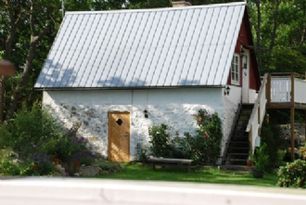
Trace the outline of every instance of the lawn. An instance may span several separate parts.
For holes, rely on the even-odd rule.
[[[169,181],[191,182],[202,183],[209,183],[226,184],[249,185],[271,187],[276,186],[276,176],[271,174],[267,174],[263,179],[256,179],[251,176],[249,172],[245,172],[231,171],[220,170],[216,168],[205,168],[198,170],[189,172],[176,170],[163,170],[165,169],[154,170],[150,167],[143,165],[139,163],[133,164],[123,165],[123,170],[117,173],[112,174],[103,176],[101,178],[115,179],[134,180],[146,180]]]

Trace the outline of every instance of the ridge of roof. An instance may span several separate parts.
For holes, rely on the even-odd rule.
[[[133,13],[152,12],[156,12],[161,11],[159,12],[166,11],[179,10],[183,10],[207,8],[223,7],[240,6],[245,6],[246,4],[246,2],[242,1],[244,2],[240,2],[222,3],[218,4],[198,5],[194,6],[178,7],[170,7],[160,8],[140,9],[124,9],[112,10],[92,11],[66,11],[65,15],[69,15],[88,14],[101,14],[120,13]]]

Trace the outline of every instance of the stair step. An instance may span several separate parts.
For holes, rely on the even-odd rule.
[[[240,147],[249,147],[248,141],[232,141],[230,144],[230,145]]]
[[[254,106],[254,104],[248,104],[250,103],[246,104],[242,104],[242,110],[252,109],[250,110],[252,110]]]
[[[234,158],[236,159],[231,159],[227,160],[231,163],[229,164],[236,165],[246,165],[247,164],[247,160],[245,159],[238,159]]]
[[[236,139],[234,138],[233,139],[234,141],[231,142],[238,144],[245,144],[249,141],[245,140],[234,140]]]
[[[236,150],[240,150],[239,153],[242,151],[248,151],[249,149],[249,147],[247,146],[239,146],[231,144],[233,146],[230,146],[230,149]]]
[[[232,141],[243,141],[243,142],[247,141],[248,143],[249,139],[247,135],[244,134],[246,133],[240,134],[242,133],[235,135],[232,137]]]
[[[248,153],[229,153],[229,159],[236,159],[247,160],[248,158]]]
[[[252,112],[252,110],[254,106],[253,104],[243,104],[239,115],[238,121],[236,122],[235,129],[232,136],[230,141],[229,144],[226,157],[226,165],[235,166],[244,166],[246,165],[249,154],[249,139],[247,134],[245,131],[246,128]]]
[[[236,155],[242,156],[246,156],[247,158],[248,154],[246,153],[236,153],[232,152],[234,153],[229,153],[230,156],[238,156]]]
[[[251,113],[246,113],[248,114],[240,115],[238,122],[239,123],[240,122],[244,122],[248,121]]]
[[[249,148],[243,147],[230,147],[229,149],[229,153],[249,153]]]

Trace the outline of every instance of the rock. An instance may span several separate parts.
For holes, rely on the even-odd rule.
[[[79,172],[80,176],[87,177],[92,177],[96,176],[101,172],[101,168],[97,166],[81,166],[80,170]]]
[[[55,175],[66,176],[67,176],[66,172],[64,166],[63,168],[60,164],[56,164],[55,166],[55,170],[57,174]]]
[[[295,137],[298,143],[301,144],[305,144],[306,139],[305,134],[305,125],[302,123],[295,123],[295,127],[294,131],[295,133]],[[291,132],[291,128],[289,124],[284,124],[280,125],[280,134],[283,139],[290,140]]]

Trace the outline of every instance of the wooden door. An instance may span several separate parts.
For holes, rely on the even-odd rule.
[[[108,117],[108,156],[109,160],[119,162],[129,162],[130,158],[130,113],[128,112],[109,112]]]

